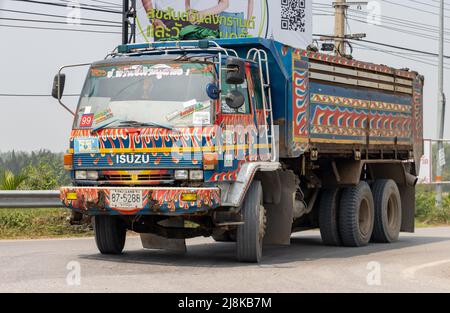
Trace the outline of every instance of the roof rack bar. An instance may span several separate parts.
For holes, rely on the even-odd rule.
[[[223,51],[227,56],[231,53],[238,57],[238,55],[236,51],[232,49],[226,49],[222,47],[216,42],[212,40],[204,39],[202,40],[172,41],[163,41],[147,43],[119,45],[117,49],[118,54],[127,55],[134,53],[141,53],[153,51],[162,51],[162,52],[171,50],[172,51],[194,51],[205,51],[218,50]]]

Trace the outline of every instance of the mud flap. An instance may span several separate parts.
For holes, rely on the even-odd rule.
[[[402,208],[402,221],[401,232],[405,232],[414,233],[415,229],[415,213],[416,209],[415,204],[415,187],[409,186],[399,186],[400,196],[401,194]]]
[[[186,248],[186,243],[185,239],[168,239],[157,235],[151,234],[140,234],[142,244],[144,249],[165,250],[173,252],[182,253],[186,253],[187,249]]]
[[[279,171],[279,175],[282,187],[281,192],[280,203],[276,204],[264,204],[266,211],[267,220],[266,231],[264,239],[264,245],[289,245],[291,235],[293,219],[293,212],[296,189],[296,175],[291,171]]]

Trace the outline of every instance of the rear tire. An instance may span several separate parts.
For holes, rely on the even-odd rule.
[[[339,189],[335,188],[331,189],[325,189],[322,191],[319,208],[319,226],[322,240],[325,245],[334,246],[341,246],[341,241],[339,231],[338,219],[339,197]]]
[[[262,253],[263,240],[265,232],[265,211],[263,205],[263,196],[261,182],[259,181],[253,181],[248,191],[242,208],[242,212],[244,224],[238,226],[237,231],[237,236],[236,240],[237,244],[237,257],[238,261],[243,262],[259,263],[261,261]]]
[[[340,203],[339,220],[340,237],[344,246],[351,247],[357,247],[366,246],[369,242],[373,233],[374,223],[374,202],[372,193],[369,185],[365,182],[361,182],[356,186],[344,189]]]
[[[372,241],[380,243],[392,243],[398,241],[401,227],[402,213],[400,192],[396,183],[392,180],[377,180],[372,187],[375,206],[375,223],[372,237]]]
[[[123,222],[119,217],[113,216],[95,216],[94,221],[94,228],[96,243],[99,251],[103,254],[117,255],[122,253],[125,244],[126,236],[126,229]]]

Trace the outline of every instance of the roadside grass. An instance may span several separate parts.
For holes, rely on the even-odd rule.
[[[450,195],[448,194],[444,195],[442,207],[437,207],[435,200],[435,193],[431,191],[423,190],[418,191],[416,197],[416,219],[418,227],[439,226],[450,225]]]
[[[70,225],[68,219],[70,216],[70,211],[65,209],[0,209],[0,239],[28,239],[49,238],[72,237],[79,237],[92,236],[93,232],[90,225]]]

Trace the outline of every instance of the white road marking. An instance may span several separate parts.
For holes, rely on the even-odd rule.
[[[445,259],[447,260],[442,260],[423,264],[407,268],[406,269],[402,271],[402,276],[405,278],[409,279],[413,279],[415,278],[415,274],[419,271],[428,268],[430,268],[450,263],[450,259]]]

